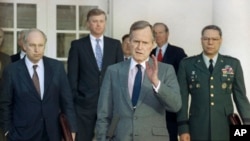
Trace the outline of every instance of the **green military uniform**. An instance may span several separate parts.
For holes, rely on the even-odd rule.
[[[224,141],[229,141],[229,124],[228,115],[234,112],[234,109],[231,95],[232,96],[237,108],[237,109],[245,124],[250,124],[250,105],[246,95],[245,84],[244,85],[243,72],[239,60],[228,56],[220,55],[219,53],[212,75],[209,71],[203,60],[202,54],[196,56],[185,58],[180,64],[178,75],[178,78],[181,90],[182,100],[182,109],[179,111],[177,121],[178,119],[178,124],[179,134],[186,133],[190,133],[191,137],[191,140],[206,141],[217,141],[215,140]],[[189,106],[189,93],[191,97],[190,103],[190,109]]]

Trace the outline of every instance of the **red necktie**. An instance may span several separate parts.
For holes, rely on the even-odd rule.
[[[161,62],[163,58],[162,54],[162,50],[160,48],[159,50],[159,54],[158,52],[157,60]]]

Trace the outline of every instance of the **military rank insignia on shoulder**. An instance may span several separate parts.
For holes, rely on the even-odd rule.
[[[227,55],[222,55],[225,57],[223,58],[230,59],[234,60],[239,61],[237,58]]]

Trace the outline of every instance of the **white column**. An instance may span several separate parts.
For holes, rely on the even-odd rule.
[[[250,1],[248,0],[213,0],[213,23],[221,27],[223,36],[223,42],[220,51],[221,54],[224,54],[232,56],[238,58],[241,62],[242,67],[243,69],[248,98],[249,98],[250,101],[250,53],[249,55],[250,49],[250,15],[249,17],[250,9]]]

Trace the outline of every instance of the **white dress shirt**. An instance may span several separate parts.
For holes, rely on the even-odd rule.
[[[99,38],[97,38],[90,34],[90,39],[92,47],[93,53],[94,51],[95,58],[96,56],[96,46],[97,44],[96,39],[100,39],[99,44],[101,48],[102,53],[103,55],[104,45],[104,39],[103,35]]]
[[[27,54],[23,51],[21,51],[20,53],[20,57],[21,59]]]

